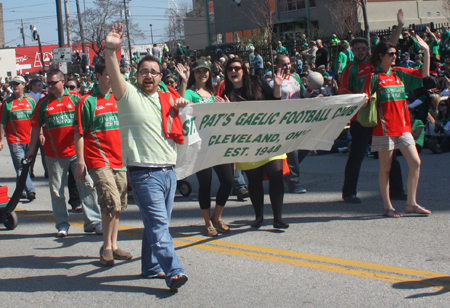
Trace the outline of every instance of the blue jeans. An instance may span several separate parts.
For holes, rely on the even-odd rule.
[[[233,192],[236,194],[241,190],[245,188],[246,190],[247,188],[247,184],[242,171],[240,169],[236,169],[235,171],[234,178]]]
[[[28,151],[30,144],[26,144],[10,143],[12,144],[8,144],[13,162],[13,164],[17,174],[17,181],[22,171],[21,159],[25,157],[25,153]],[[28,194],[28,193],[33,192],[35,192],[35,189],[29,174],[28,174],[24,191]]]
[[[67,209],[64,193],[64,189],[67,182],[69,168],[74,175],[77,166],[76,155],[65,158],[53,158],[46,156],[46,164],[48,168],[49,178],[49,186],[52,203],[52,208],[56,222],[55,226],[58,230],[62,227],[69,227],[69,215]],[[92,180],[87,173],[85,182],[76,182],[78,190],[81,200],[81,204],[83,208],[84,222],[84,230],[92,230],[97,224],[101,223],[100,208],[97,201],[97,196]]]
[[[129,172],[133,195],[136,202],[140,209],[144,225],[144,230],[142,242],[142,275],[150,278],[157,275],[163,271],[166,275],[166,283],[169,287],[170,279],[181,274],[184,274],[184,270],[181,265],[175,251],[173,240],[169,231],[169,225],[177,183],[174,170],[143,168],[142,169],[132,170]]]

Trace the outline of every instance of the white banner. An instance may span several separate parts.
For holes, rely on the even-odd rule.
[[[177,179],[183,179],[201,170],[217,165],[236,162],[255,162],[299,149],[314,150],[330,150],[334,142],[346,125],[366,100],[365,94],[352,94],[321,98],[268,101],[247,101],[235,103],[225,103],[191,104],[179,111],[184,131],[185,145],[178,148],[178,159],[176,169]]]

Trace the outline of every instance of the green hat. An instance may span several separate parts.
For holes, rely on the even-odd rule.
[[[203,59],[197,59],[192,66],[192,71],[194,71],[198,69],[203,68],[208,69],[210,72],[210,67],[207,61]]]

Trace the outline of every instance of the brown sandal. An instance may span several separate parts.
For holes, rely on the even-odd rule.
[[[227,226],[223,220],[216,222],[211,217],[211,221],[215,227],[216,227],[219,232],[224,233],[228,233],[230,232],[230,228]]]
[[[394,209],[385,209],[383,213],[383,216],[393,218],[398,218],[402,217],[402,215]]]
[[[209,226],[205,228],[205,235],[211,237],[217,236],[218,234],[217,230],[213,227],[211,226]]]

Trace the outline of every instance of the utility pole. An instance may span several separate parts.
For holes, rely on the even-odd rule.
[[[361,0],[361,3],[363,14],[365,29],[365,36],[366,38],[370,45],[370,31],[368,19],[366,6],[366,2],[365,0]]]
[[[45,67],[43,54],[42,50],[41,39],[40,41],[40,36],[39,34],[37,35],[38,41],[39,49],[41,57],[42,72],[45,73]]]
[[[62,13],[62,9],[61,0],[56,0],[57,19],[58,31],[58,43],[60,48],[63,48],[64,46],[64,31]]]
[[[68,44],[68,47],[72,47],[71,31],[70,26],[70,18],[69,7],[68,0],[64,0],[65,4],[66,23],[66,28]]]
[[[26,46],[25,37],[25,32],[24,28],[23,19],[21,19],[21,30],[23,42],[23,46]]]
[[[152,24],[150,24],[151,32],[152,46],[154,44],[153,39],[152,26]]]
[[[129,51],[129,62],[131,66],[132,53],[131,48],[131,44],[129,30],[129,26],[127,14],[127,9],[126,0],[124,0],[124,10],[125,20],[126,26],[127,36]]]
[[[82,45],[82,49],[83,53],[86,53],[85,45],[85,41],[83,25],[81,16],[80,9],[79,0],[76,0],[77,10],[78,19],[80,28],[80,33]]]

